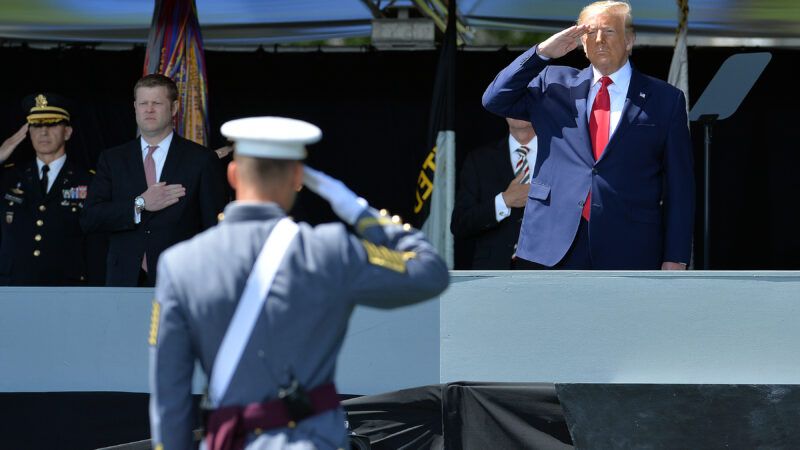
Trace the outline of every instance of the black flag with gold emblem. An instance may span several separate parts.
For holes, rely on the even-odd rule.
[[[449,0],[448,7],[447,25],[437,65],[429,120],[428,143],[421,158],[420,169],[417,180],[414,207],[414,225],[422,228],[431,242],[451,268],[453,260],[452,237],[450,233],[450,217],[454,202],[455,188],[455,133],[454,129],[455,103],[455,68],[457,44],[456,0]]]

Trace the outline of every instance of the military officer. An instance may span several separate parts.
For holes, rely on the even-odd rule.
[[[207,400],[212,410],[206,423],[204,443],[209,449],[248,448],[334,449],[346,446],[345,418],[333,383],[337,357],[355,304],[364,304],[380,308],[393,308],[422,301],[441,294],[450,281],[446,266],[420,231],[374,210],[339,181],[301,164],[306,154],[305,145],[321,139],[321,131],[310,123],[284,118],[262,117],[234,120],[223,125],[222,133],[234,142],[234,158],[226,173],[237,199],[225,208],[223,220],[215,227],[169,249],[159,263],[150,332],[151,429],[155,448],[185,449],[191,446],[193,420],[191,390],[193,367],[197,359],[209,379]],[[327,200],[340,218],[355,229],[354,235],[341,223],[314,226],[294,222],[286,216],[303,184]]]
[[[0,190],[2,201],[0,209],[0,285],[80,285],[86,282],[85,239],[79,224],[79,218],[90,180],[90,173],[73,162],[64,151],[72,132],[70,118],[65,99],[57,94],[42,93],[29,96],[22,102],[28,121],[0,146]],[[34,160],[20,166],[5,162],[28,134],[36,155]]]

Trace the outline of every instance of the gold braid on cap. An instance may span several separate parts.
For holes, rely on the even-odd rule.
[[[70,115],[65,109],[54,106],[49,106],[47,99],[43,94],[39,94],[35,99],[36,105],[30,109],[30,113],[26,118],[29,124],[52,124],[67,120],[70,120]]]

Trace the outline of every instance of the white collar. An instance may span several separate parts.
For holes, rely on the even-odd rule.
[[[611,85],[620,88],[624,88],[626,93],[629,85],[632,74],[632,68],[629,59],[622,67],[612,74],[608,75],[614,83]],[[593,87],[603,76],[593,65],[592,67],[593,74],[592,85]]]
[[[157,144],[158,150],[157,148],[156,152],[162,151],[167,152],[171,144],[172,138],[173,140],[174,131],[173,131],[161,141]],[[140,140],[141,148],[142,152],[146,154],[147,148],[150,144],[147,143],[144,138],[140,136]]]
[[[65,163],[66,159],[66,153],[60,157],[48,164],[49,169],[49,173],[48,177],[51,177],[59,172]],[[46,164],[37,157],[36,162],[38,169],[38,174],[42,173],[42,167]]]

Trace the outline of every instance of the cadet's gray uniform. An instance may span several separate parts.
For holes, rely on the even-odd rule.
[[[383,248],[363,243],[360,238],[349,233],[343,224],[328,224],[314,227],[301,223],[299,233],[291,244],[277,273],[260,317],[220,406],[249,404],[276,398],[280,386],[289,382],[289,367],[306,390],[333,381],[337,356],[341,347],[350,315],[356,303],[383,308],[393,308],[418,302],[437,295],[446,288],[449,278],[446,266],[419,230],[405,231],[398,225],[383,226]],[[199,359],[204,371],[208,374],[256,259],[267,237],[284,212],[275,204],[234,202],[226,208],[224,221],[215,227],[173,247],[163,254],[158,266],[158,282],[150,337],[151,427],[154,442],[167,450],[190,448],[193,417],[191,413],[191,381],[195,358]],[[322,449],[344,447],[346,442],[343,411],[339,408],[316,415],[300,422],[295,429],[283,428],[266,431],[258,437],[249,436],[247,448],[280,448],[283,442],[312,445]]]

